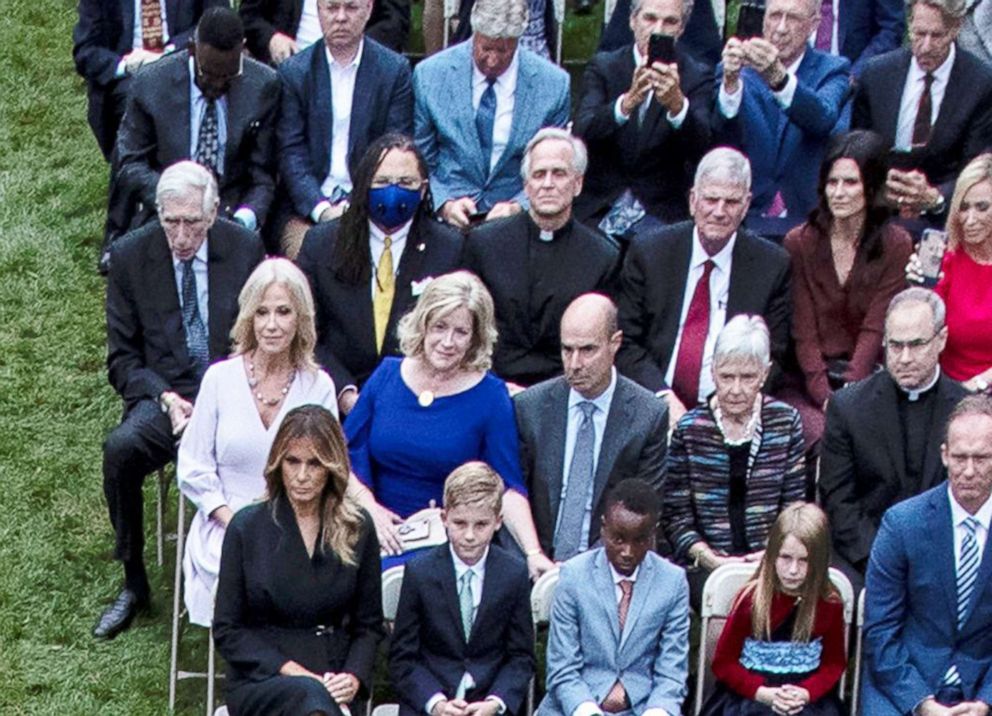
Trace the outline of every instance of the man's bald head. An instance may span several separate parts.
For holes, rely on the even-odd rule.
[[[564,313],[561,322],[561,351],[565,377],[573,389],[589,400],[596,398],[608,387],[612,379],[614,360],[622,338],[622,333],[618,330],[616,305],[609,298],[601,294],[589,293],[580,296],[573,300]]]

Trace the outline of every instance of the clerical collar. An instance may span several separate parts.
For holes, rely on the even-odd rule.
[[[561,227],[553,232],[546,230],[540,228],[531,216],[527,216],[536,232],[536,238],[545,243],[549,243],[567,233],[571,229],[573,218],[571,218]]]
[[[910,402],[916,402],[934,386],[940,377],[940,370],[939,366],[935,370],[932,379],[925,385],[915,390],[907,389],[897,385]]]

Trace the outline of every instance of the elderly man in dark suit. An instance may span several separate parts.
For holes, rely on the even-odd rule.
[[[77,71],[87,81],[88,119],[105,159],[110,159],[125,106],[131,79],[139,69],[188,44],[192,31],[204,10],[210,7],[227,5],[227,0],[119,0],[81,0],[78,4],[78,21],[73,32],[73,56]]]
[[[888,199],[904,217],[940,225],[957,176],[966,163],[992,143],[992,69],[970,53],[956,46],[956,39],[966,8],[965,0],[912,0],[908,3],[910,47],[893,51],[875,58],[865,69],[858,84],[852,111],[852,127],[871,129],[879,133],[893,149],[895,166],[889,173],[886,186]]]
[[[619,302],[620,325],[625,336],[618,363],[621,372],[653,392],[667,397],[672,424],[703,400],[714,390],[710,366],[717,336],[727,320],[740,313],[762,315],[771,336],[772,375],[776,373],[786,350],[790,326],[790,279],[788,254],[781,247],[740,228],[750,202],[751,171],[747,158],[732,148],[722,147],[711,151],[699,162],[689,200],[693,220],[668,227],[656,233],[638,237],[631,243],[621,272]]]
[[[561,350],[565,373],[517,394],[514,401],[521,446],[521,458],[539,539],[546,555],[562,562],[599,542],[605,495],[621,480],[640,477],[661,496],[665,475],[668,423],[666,402],[616,372],[613,362],[621,343],[615,304],[602,294],[584,294],[571,303],[561,319]]]
[[[561,316],[572,299],[588,291],[613,292],[619,251],[614,241],[572,219],[572,202],[582,189],[587,157],[583,142],[562,129],[552,127],[540,130],[526,146],[522,166],[525,193],[529,201],[529,210],[499,222],[488,222],[469,233],[465,246],[462,266],[478,275],[490,290],[494,302],[499,338],[493,357],[493,371],[511,384],[511,392],[562,373],[558,329]]]
[[[260,240],[251,232],[234,223],[217,219],[218,199],[216,182],[207,169],[185,160],[163,171],[154,197],[159,219],[124,237],[112,247],[106,302],[109,381],[125,403],[124,421],[108,435],[104,447],[104,490],[116,536],[115,556],[124,563],[125,586],[114,603],[103,612],[93,632],[97,638],[112,638],[128,627],[136,612],[147,605],[150,591],[143,560],[142,498],[141,487],[145,476],[175,458],[176,442],[190,417],[199,384],[208,363],[229,353],[229,334],[237,314],[237,297],[245,280],[264,254]]]
[[[291,258],[295,257],[306,231],[312,224],[338,218],[347,207],[353,186],[352,172],[370,144],[388,131],[412,133],[413,99],[409,61],[363,34],[372,9],[373,0],[317,0],[317,10],[324,39],[284,63],[279,70],[282,87],[281,114],[277,129],[280,173],[287,198],[280,196],[280,210],[273,229],[280,233],[281,249]]]
[[[613,51],[595,55],[586,69],[574,129],[589,145],[591,165],[583,194],[576,202],[576,216],[618,238],[629,236],[659,222],[667,224],[688,219],[687,195],[695,165],[710,146],[710,115],[713,93],[712,68],[694,59],[676,43],[675,61],[649,61],[649,42],[653,32],[680,39],[691,4],[690,0],[634,0],[629,19],[635,41]]]
[[[243,56],[243,27],[236,13],[224,6],[205,11],[188,49],[155,63],[135,79],[116,147],[117,177],[112,183],[107,231],[111,239],[155,216],[155,190],[162,169],[182,159],[192,159],[212,170],[219,181],[220,215],[255,231],[265,222],[274,194],[274,126],[279,90],[275,71]]]
[[[830,521],[835,560],[856,586],[862,584],[871,546],[883,514],[891,505],[927,490],[945,479],[940,460],[940,446],[947,417],[967,390],[940,372],[938,360],[947,338],[944,303],[938,295],[923,288],[910,288],[895,296],[889,306],[885,324],[885,370],[838,391],[828,404],[820,467],[819,490]]]

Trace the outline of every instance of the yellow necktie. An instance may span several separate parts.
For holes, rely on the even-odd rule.
[[[393,268],[393,260],[391,251],[392,237],[386,236],[384,240],[384,248],[376,272],[376,288],[373,301],[374,321],[375,327],[377,351],[381,353],[395,291],[395,282]]]

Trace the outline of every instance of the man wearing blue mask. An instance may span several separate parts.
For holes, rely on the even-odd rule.
[[[426,164],[409,136],[389,132],[372,143],[354,171],[350,205],[339,219],[319,224],[308,231],[296,260],[309,279],[316,305],[317,359],[337,385],[340,414],[348,414],[358,397],[359,390],[383,357],[400,353],[395,324],[411,309],[431,278],[457,269],[462,247],[462,234],[434,219]]]

